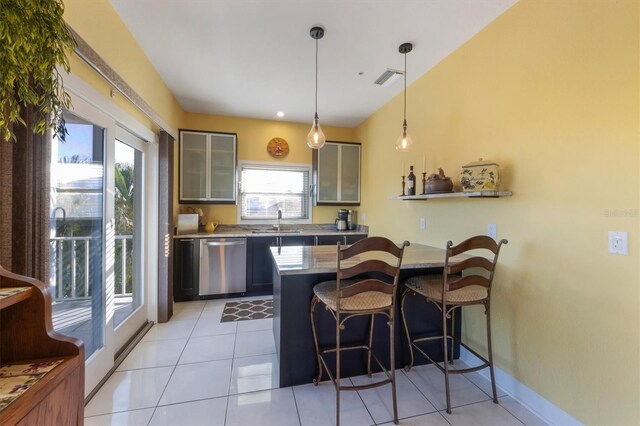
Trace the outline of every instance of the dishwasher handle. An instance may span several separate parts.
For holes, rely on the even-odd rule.
[[[227,242],[207,242],[206,245],[209,246],[227,246],[238,245],[242,245],[247,244],[243,241],[229,241]]]

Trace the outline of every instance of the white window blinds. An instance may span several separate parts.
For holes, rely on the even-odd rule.
[[[240,187],[241,215],[241,220],[273,220],[277,218],[277,210],[281,209],[283,220],[304,220],[309,219],[309,178],[310,172],[309,167],[299,166],[263,165],[243,164],[241,168],[241,183]]]

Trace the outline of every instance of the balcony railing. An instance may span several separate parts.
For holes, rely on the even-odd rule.
[[[75,236],[71,237],[50,237],[51,284],[55,289],[54,296],[56,301],[68,300],[87,299],[91,297],[91,283],[93,277],[102,277],[102,251],[100,246],[102,239],[90,236]],[[132,295],[132,263],[133,235],[115,236],[115,251],[114,268],[115,276],[114,297],[128,297]]]

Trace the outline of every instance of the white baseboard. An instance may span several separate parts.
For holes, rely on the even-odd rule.
[[[565,426],[583,425],[579,421],[534,391],[511,376],[499,368],[494,367],[496,385],[506,393],[550,425],[559,425]],[[460,359],[470,365],[478,365],[479,359],[469,351],[461,346]],[[478,372],[489,381],[490,379],[489,368],[486,368]]]

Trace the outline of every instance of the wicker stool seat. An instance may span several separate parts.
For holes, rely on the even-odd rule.
[[[470,238],[455,246],[449,241],[447,245],[443,275],[412,276],[405,283],[405,289],[401,297],[401,314],[409,348],[410,362],[405,368],[408,372],[414,364],[414,349],[444,373],[447,413],[451,414],[449,375],[454,374],[465,374],[489,367],[494,402],[498,403],[494,372],[491,338],[490,309],[491,288],[500,247],[508,241],[503,239],[498,243],[488,236],[481,235]],[[483,357],[465,344],[454,333],[456,310],[469,305],[482,305],[486,316],[487,340],[487,358]],[[442,314],[441,331],[438,336],[412,337],[405,316],[405,299],[411,295],[424,297],[426,301],[435,304]],[[454,359],[455,343],[463,346],[483,362],[479,365],[462,369],[450,369],[449,364]],[[443,360],[442,365],[425,353],[416,343],[435,340],[441,340],[443,350]],[[492,259],[476,255],[466,257],[459,261],[450,261],[453,257],[477,250],[491,251]]]
[[[320,382],[325,371],[335,386],[336,392],[336,425],[340,424],[340,391],[356,391],[391,384],[394,423],[398,425],[395,370],[394,319],[395,313],[395,297],[404,248],[410,244],[406,241],[399,247],[384,237],[370,237],[360,240],[351,246],[343,247],[337,243],[337,267],[336,280],[324,281],[314,286],[310,309],[310,318],[319,372],[312,382],[316,385]],[[385,374],[385,379],[364,385],[349,385],[349,380],[341,382],[340,353],[349,350],[367,350],[367,371],[370,378],[372,374],[371,363],[373,359]],[[390,367],[386,368],[372,350],[374,331],[374,320],[376,315],[383,315],[388,323],[390,350]],[[316,305],[321,302],[335,319],[335,347],[320,348],[316,327]],[[342,345],[341,334],[348,320],[359,316],[368,316],[370,320],[367,343],[359,344]],[[325,358],[328,354],[335,362],[335,369],[330,368]],[[364,259],[355,264],[349,262],[347,267],[342,261]],[[382,259],[388,259],[392,254],[393,265]]]
[[[392,303],[392,296],[381,292],[373,291],[366,291],[350,297],[340,298],[340,310],[345,311],[353,312],[389,308]],[[314,286],[313,290],[318,299],[333,310],[337,310],[337,298],[336,281],[325,281]],[[347,288],[350,284],[346,282],[343,282],[343,288]]]
[[[427,275],[423,276],[417,276],[409,278],[405,283],[406,287],[423,296],[429,299],[438,300],[442,300],[442,275]],[[479,303],[488,297],[488,289],[480,285],[470,285],[468,286],[446,292],[445,300],[449,303],[464,304],[470,303],[474,304]]]

